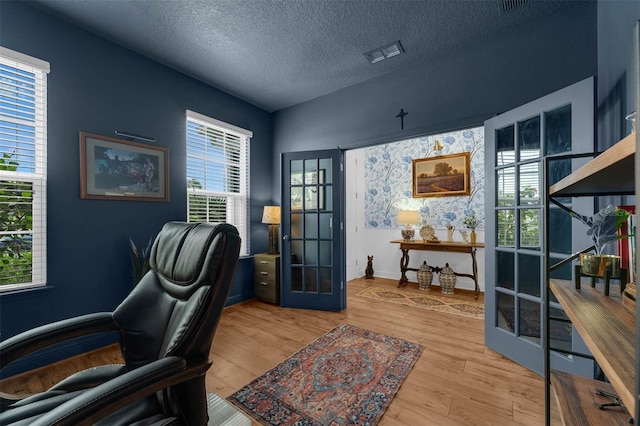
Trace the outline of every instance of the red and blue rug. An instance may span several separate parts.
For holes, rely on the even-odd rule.
[[[341,324],[227,398],[265,425],[271,425],[376,425],[422,352],[423,346],[398,338],[384,335],[346,324]]]

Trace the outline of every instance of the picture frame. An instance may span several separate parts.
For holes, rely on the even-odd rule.
[[[80,132],[80,149],[81,199],[125,200],[150,201],[169,202],[168,159],[168,149],[146,144],[84,132]]]
[[[303,172],[291,172],[291,210],[325,210],[325,187],[320,185],[325,184],[325,169],[319,169],[321,170],[305,172],[303,181]]]
[[[461,196],[470,195],[470,152],[459,153],[418,159],[412,160],[412,184],[413,198],[453,196]]]

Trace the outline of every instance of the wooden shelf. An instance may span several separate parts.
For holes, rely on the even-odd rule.
[[[558,371],[551,371],[551,382],[562,420],[564,425],[629,425],[630,415],[624,407],[612,407],[604,409],[597,408],[595,404],[602,404],[614,402],[609,398],[595,394],[595,388],[610,393],[616,394],[616,390],[608,383],[585,378]]]
[[[636,145],[636,135],[632,133],[599,155],[577,170],[550,187],[549,195],[554,197],[567,196],[603,195],[635,194],[634,168]]]
[[[578,331],[608,379],[615,389],[615,393],[619,395],[630,413],[635,413],[636,398],[635,391],[636,367],[635,347],[636,343],[636,317],[621,305],[621,295],[604,296],[601,284],[595,288],[591,287],[589,283],[583,283],[580,290],[576,290],[573,282],[551,279],[550,288],[562,306],[573,325]]]

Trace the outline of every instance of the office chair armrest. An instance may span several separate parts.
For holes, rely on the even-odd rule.
[[[108,312],[103,312],[84,315],[43,325],[24,332],[0,342],[0,369],[4,368],[11,363],[29,354],[52,345],[86,335],[117,330],[117,328],[113,320],[112,313]]]
[[[185,359],[175,356],[169,356],[155,361],[124,374],[85,392],[73,399],[59,406],[31,423],[32,426],[92,425],[104,417],[136,401],[169,387],[205,374],[211,363],[209,362],[186,368]]]

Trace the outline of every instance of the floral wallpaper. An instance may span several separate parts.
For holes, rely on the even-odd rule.
[[[484,127],[470,129],[437,135],[416,138],[365,148],[365,186],[366,190],[365,211],[365,228],[398,228],[397,219],[397,210],[416,210],[420,211],[421,225],[428,224],[438,228],[443,228],[450,224],[461,230],[465,227],[462,222],[465,216],[473,214],[479,219],[478,229],[484,229]],[[412,160],[417,159],[458,153],[470,151],[471,165],[471,174],[470,178],[471,194],[467,196],[412,198]],[[434,151],[434,144],[441,149]]]

